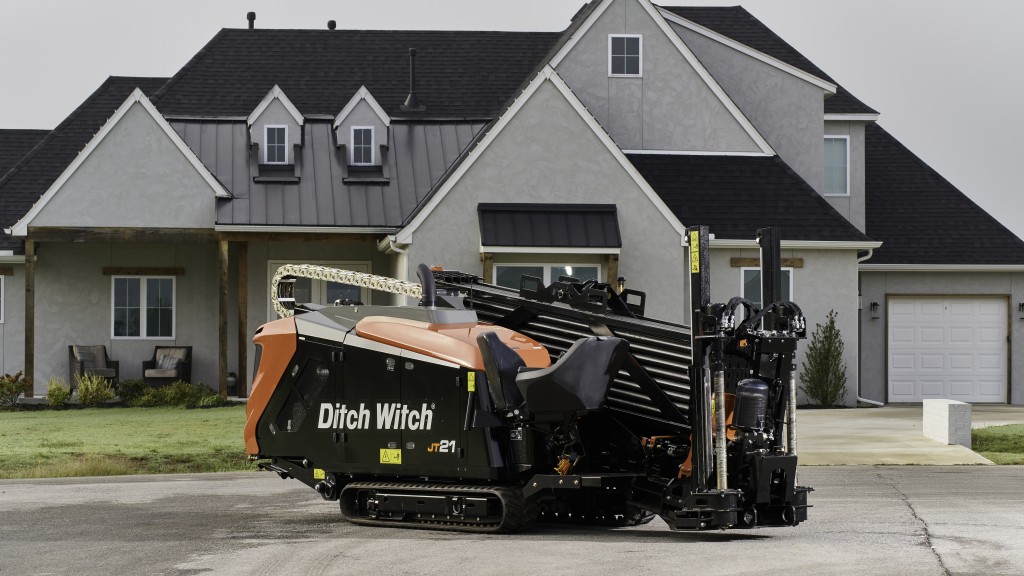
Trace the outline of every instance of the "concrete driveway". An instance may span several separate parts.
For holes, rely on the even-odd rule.
[[[993,464],[988,460],[961,445],[946,445],[922,436],[922,405],[830,410],[804,409],[797,412],[798,452],[801,465],[866,465],[875,464],[942,465]],[[972,410],[973,428],[997,425],[1024,423],[1024,406],[992,405],[973,405]]]

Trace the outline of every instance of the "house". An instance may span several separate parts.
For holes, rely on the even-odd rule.
[[[25,368],[39,394],[50,377],[66,375],[66,345],[103,343],[121,363],[122,377],[138,377],[155,344],[193,345],[193,377],[223,386],[228,369],[245,381],[254,351],[249,339],[254,328],[272,318],[268,281],[281,263],[310,262],[408,279],[421,261],[510,284],[524,272],[555,280],[561,274],[612,281],[621,276],[648,294],[648,315],[685,322],[686,252],[684,225],[710,225],[714,298],[759,297],[756,228],[782,227],[785,293],[800,304],[812,325],[834,308],[844,335],[849,394],[845,401],[916,402],[935,395],[972,401],[1024,403],[1024,354],[1011,352],[1022,335],[1015,306],[1024,300],[1024,244],[876,125],[879,116],[742,8],[659,7],[646,0],[593,0],[581,9],[563,33],[224,29],[170,79],[112,78],[0,178],[0,211],[9,261],[8,289],[26,298],[5,299],[4,370]],[[299,296],[324,303],[344,298],[387,304],[401,298],[319,280],[302,280]]]

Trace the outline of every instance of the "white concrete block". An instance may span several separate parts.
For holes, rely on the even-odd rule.
[[[925,399],[922,411],[923,416],[922,427],[923,435],[931,439],[950,445],[958,444],[970,448],[971,444],[971,405],[960,401],[941,399]]]

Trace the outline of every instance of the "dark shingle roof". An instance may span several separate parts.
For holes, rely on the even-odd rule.
[[[167,81],[163,78],[110,77],[59,125],[0,179],[0,227],[9,228],[21,218],[70,164],[97,132],[137,86],[149,95]],[[0,249],[22,251],[21,242],[5,235],[0,237]]]
[[[884,243],[865,264],[986,264],[1017,265],[1024,264],[1024,242],[996,220],[878,125],[871,123],[866,126],[866,210],[867,234]]]
[[[695,23],[725,36],[824,80],[839,84],[774,32],[742,7],[673,7],[663,6],[662,8]],[[876,111],[860,101],[839,85],[836,94],[825,100],[825,113],[876,113]]]
[[[14,129],[0,129],[0,178],[48,134],[50,130]]]
[[[627,155],[630,161],[684,225],[708,225],[712,234],[721,239],[753,239],[757,229],[769,226],[780,226],[783,240],[834,241],[866,241],[870,240],[832,208],[828,203],[777,156],[760,157],[682,155],[646,155]]]
[[[494,204],[480,203],[478,209],[481,243],[486,246],[535,247],[572,247],[605,248],[622,246],[615,205],[603,204]]]
[[[223,29],[155,95],[154,101],[165,116],[248,116],[276,83],[302,114],[336,115],[363,84],[391,117],[444,118],[493,118],[560,37],[561,33],[414,31]],[[418,98],[428,108],[422,113],[402,112],[399,107],[409,91],[409,48],[417,48],[416,83]]]

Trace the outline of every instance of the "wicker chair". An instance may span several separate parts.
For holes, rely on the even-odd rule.
[[[69,377],[68,382],[69,388],[72,392],[77,389],[79,378],[86,375],[95,375],[106,379],[116,386],[119,376],[119,362],[110,359],[104,345],[83,346],[79,345],[69,345],[68,352]]]
[[[151,359],[143,362],[143,376],[146,384],[152,387],[158,387],[168,385],[179,380],[190,382],[191,378],[191,366],[192,346],[157,346]]]

